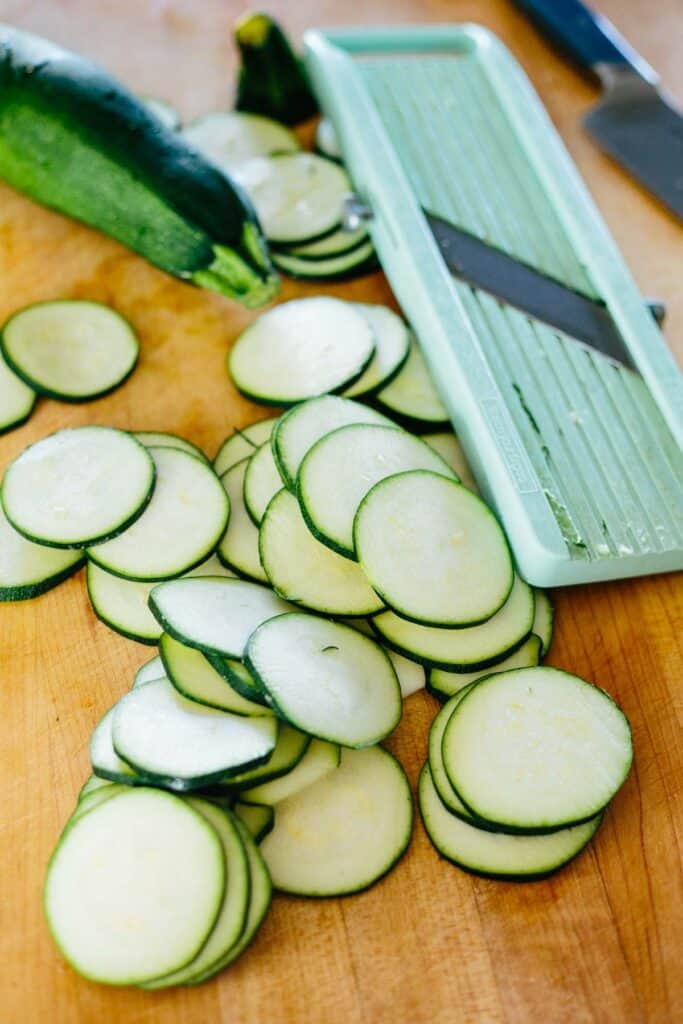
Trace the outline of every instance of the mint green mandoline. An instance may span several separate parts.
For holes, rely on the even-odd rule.
[[[482,491],[504,522],[521,573],[533,584],[549,587],[683,569],[683,382],[671,356],[595,206],[532,87],[508,51],[486,29],[471,25],[376,29],[310,31],[304,36],[306,65],[325,114],[332,119],[356,189],[374,212],[369,228],[387,277],[419,340]],[[592,298],[603,299],[642,377],[450,275],[421,210],[422,206]]]

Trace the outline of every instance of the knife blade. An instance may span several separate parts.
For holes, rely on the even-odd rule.
[[[611,359],[632,370],[636,368],[630,353],[604,304],[568,287],[559,281],[524,263],[429,211],[423,211],[448,269],[457,278],[498,298],[508,304],[591,347]]]
[[[658,75],[629,45],[606,18],[588,8],[579,0],[513,0],[540,29],[582,66],[592,71],[599,79],[604,91],[603,99],[585,116],[583,124],[593,139],[678,217],[683,219],[683,114],[660,88]]]

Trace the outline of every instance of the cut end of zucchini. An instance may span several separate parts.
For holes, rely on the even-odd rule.
[[[247,12],[238,19],[235,25],[235,38],[243,46],[259,47],[264,44],[272,27],[272,21],[266,14]]]
[[[248,308],[256,308],[270,302],[279,291],[279,278],[270,266],[270,262],[260,242],[260,238],[253,225],[247,224],[244,229],[243,240],[246,255],[228,247],[220,245],[213,245],[214,260],[208,267],[193,272],[191,278],[194,284],[238,301]]]

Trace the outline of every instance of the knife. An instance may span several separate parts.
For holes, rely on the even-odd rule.
[[[660,89],[658,75],[630,46],[607,19],[589,9],[579,0],[513,0],[538,27],[577,62],[598,76],[604,91],[603,99],[584,117],[584,125],[595,141],[679,217],[683,220],[683,114]],[[653,6],[653,18],[656,14],[656,2]]]

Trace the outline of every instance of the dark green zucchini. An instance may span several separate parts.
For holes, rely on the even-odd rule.
[[[35,200],[109,234],[172,275],[254,306],[267,302],[278,288],[255,213],[248,198],[224,173],[187,145],[181,135],[168,129],[125,87],[88,61],[41,38],[6,26],[0,26],[0,177]]]
[[[318,107],[302,63],[293,51],[284,32],[268,14],[250,12],[240,18],[235,25],[235,38],[242,60],[238,80],[236,106],[238,110],[264,115],[288,125],[296,124],[316,114]]]

